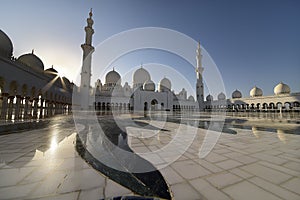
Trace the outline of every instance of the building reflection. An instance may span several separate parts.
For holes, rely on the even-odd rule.
[[[284,131],[285,130],[279,129],[277,129],[277,136],[280,141],[281,141],[285,144],[286,144],[288,140],[287,135]]]
[[[252,131],[253,133],[256,138],[260,138],[261,137],[261,133],[260,132],[257,128],[258,127],[252,126]]]

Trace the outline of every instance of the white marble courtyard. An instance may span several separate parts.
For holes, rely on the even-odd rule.
[[[203,159],[198,158],[199,148],[203,141],[205,129],[197,129],[197,135],[192,144],[180,158],[166,167],[160,170],[170,188],[173,199],[281,199],[300,199],[300,135],[289,134],[255,130],[239,129],[235,128],[236,134],[222,133],[217,143],[210,154]],[[0,136],[0,199],[98,199],[124,195],[134,195],[132,191],[111,180],[92,168],[79,156],[74,147],[76,131],[72,122],[72,116],[60,116],[53,119],[46,128],[8,134]],[[178,125],[168,121],[163,128],[169,130],[162,133],[150,142],[146,139],[131,137],[129,144],[134,151],[139,153],[153,151],[170,141]],[[151,159],[153,165],[160,167],[167,158],[157,157]]]

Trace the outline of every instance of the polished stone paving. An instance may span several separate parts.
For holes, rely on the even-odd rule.
[[[281,131],[276,132],[260,131],[255,128],[251,130],[239,129],[234,129],[238,134],[230,134],[222,133],[219,139],[213,149],[204,159],[200,159],[198,154],[206,132],[204,129],[197,129],[197,135],[191,146],[187,150],[180,158],[166,167],[160,170],[163,175],[170,186],[174,199],[242,199],[286,199],[293,200],[300,199],[300,135],[286,134]],[[150,139],[146,137],[142,138],[134,137],[138,134],[145,134],[151,135],[148,130],[143,133],[142,129],[131,130],[132,137],[129,140],[129,144],[135,152],[140,152],[142,157],[149,160],[158,168],[168,161],[168,156],[147,157],[145,153],[160,149],[162,145],[174,140],[174,134],[178,128],[178,124],[168,122],[164,126],[169,132],[152,133],[156,136]],[[151,121],[153,126],[161,126],[160,122]],[[188,133],[186,137],[190,137]]]
[[[282,132],[275,133],[266,131],[235,129],[237,134],[222,134],[211,152],[201,160],[198,155],[206,130],[195,128],[197,134],[191,146],[176,160],[160,170],[170,188],[174,199],[280,199],[300,199],[300,135],[286,134]],[[133,195],[131,191],[102,175],[87,164],[79,156],[74,147],[76,133],[72,121],[72,117],[55,117],[47,128],[38,129],[0,136],[0,199],[98,199],[124,195]],[[130,135],[128,143],[132,149],[143,157],[143,153],[152,152],[161,148],[172,140],[178,128],[178,124],[169,122],[163,125],[167,131],[151,133],[150,129],[144,132],[133,129],[127,130]],[[169,162],[174,155],[170,154],[158,154],[158,155],[145,158],[158,168]],[[156,126],[161,126],[160,122],[152,122]],[[144,138],[135,136],[142,133]]]
[[[74,147],[76,135],[71,116],[67,117],[55,117],[48,128],[39,129],[0,136],[0,199],[98,199],[122,195],[133,195],[131,191],[116,183],[98,172],[91,167],[79,156]]]

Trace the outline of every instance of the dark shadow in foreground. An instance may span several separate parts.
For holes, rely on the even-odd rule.
[[[145,197],[156,197],[166,199],[171,199],[171,197],[168,186],[160,172],[148,161],[142,158],[138,155],[133,152],[127,144],[127,142],[122,142],[122,145],[118,147],[126,151],[131,152],[135,154],[133,160],[127,160],[119,155],[111,153],[111,159],[116,161],[120,166],[120,168],[126,169],[122,171],[117,170],[106,165],[101,162],[94,157],[90,152],[86,150],[84,143],[79,136],[77,134],[76,141],[76,149],[82,158],[86,160],[91,166],[105,175],[111,179],[124,186],[128,188],[135,193]],[[117,146],[119,136],[122,136],[123,140],[127,140],[127,135],[116,123],[111,117],[110,119],[103,119],[99,120],[100,125],[108,139]],[[144,166],[148,169],[152,169],[152,171],[141,173],[132,173],[125,170],[129,168],[123,163],[130,163],[130,167],[134,167],[132,171],[134,171],[135,163]]]

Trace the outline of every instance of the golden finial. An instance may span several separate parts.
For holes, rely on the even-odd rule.
[[[91,7],[89,14],[90,18],[93,16],[92,9]]]

